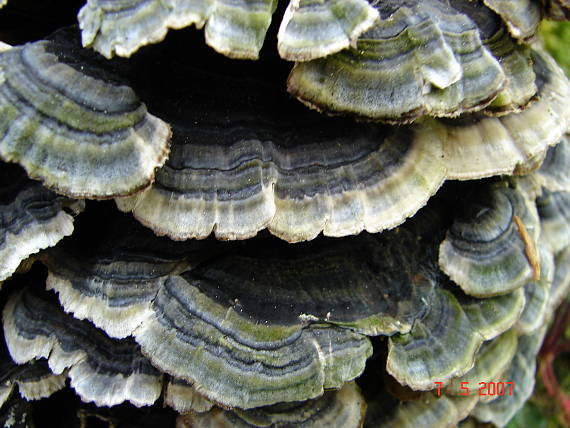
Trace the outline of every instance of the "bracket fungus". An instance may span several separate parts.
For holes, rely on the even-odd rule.
[[[548,317],[548,305],[550,298],[550,289],[553,283],[554,271],[554,262],[553,255],[541,245],[539,252],[541,272],[538,280],[531,281],[524,286],[525,300],[525,306],[522,314],[516,325],[516,330],[521,334],[531,334],[545,324]]]
[[[15,165],[0,163],[0,281],[5,280],[13,274],[21,263],[29,256],[43,249],[54,245],[64,237],[70,235],[73,230],[73,213],[79,213],[83,208],[84,204],[58,195],[44,188],[40,183],[30,180],[22,169]]]
[[[129,194],[144,188],[152,181],[155,168],[163,164],[167,156],[170,131],[168,125],[148,113],[133,91],[112,74],[88,59],[95,55],[86,55],[64,37],[55,37],[54,40],[38,41],[0,53],[0,69],[2,73],[0,84],[0,156],[6,161],[21,163],[31,178],[40,179],[46,187],[68,196],[102,198]]]
[[[568,0],[290,0],[90,0],[66,3],[67,18],[49,7],[28,13],[46,24],[26,37],[28,25],[10,6],[0,9],[0,16],[23,29],[14,35],[9,27],[0,32],[13,47],[0,48],[0,159],[0,214],[0,296],[6,352],[0,354],[0,421],[57,423],[45,415],[45,407],[69,408],[67,426],[86,424],[87,413],[119,426],[122,409],[155,426],[151,415],[166,415],[169,426],[430,427],[455,426],[469,416],[503,427],[532,392],[537,353],[551,314],[570,289],[569,165],[570,83],[555,61],[534,42],[542,17],[570,18]],[[464,396],[464,383],[516,382],[512,395],[480,397],[474,389]],[[26,400],[48,400],[50,407]]]
[[[169,28],[181,28],[192,25],[201,28],[205,26],[205,42],[219,52],[233,58],[257,59],[270,23],[272,14],[277,4],[277,0],[263,0],[254,2],[245,0],[232,1],[222,0],[187,1],[181,0],[130,0],[118,2],[111,0],[89,0],[77,16],[82,30],[82,41],[84,46],[93,47],[109,59],[115,53],[121,56],[129,56],[141,46],[161,41],[165,36]]]
[[[235,427],[239,428],[260,427],[279,427],[285,424],[290,424],[300,428],[336,427],[341,428],[357,428],[362,426],[366,408],[366,402],[355,382],[350,382],[337,391],[328,391],[318,398],[301,402],[276,405],[245,411],[237,409],[233,410],[224,410],[216,408],[206,413],[193,413],[179,416],[177,426],[181,428],[212,428]]]
[[[329,0],[316,2],[311,0],[291,0],[281,22],[278,34],[278,49],[282,58],[293,61],[306,61],[326,56],[337,52],[356,44],[359,37],[372,26],[379,17],[378,11],[365,0]]]
[[[288,79],[288,90],[311,108],[337,114],[346,113],[366,118],[391,122],[409,122],[423,115],[450,117],[456,117],[465,112],[481,110],[493,102],[498,105],[513,103],[519,108],[525,105],[536,91],[528,49],[516,45],[503,28],[500,18],[489,10],[474,2],[445,2],[436,0],[410,2],[388,1],[376,3],[381,17],[372,28],[361,36],[355,46],[329,57],[296,64]],[[325,79],[332,73],[335,79]]]
[[[538,243],[538,216],[535,205],[520,190],[502,186],[496,186],[473,196],[466,205],[459,208],[459,212],[440,247],[439,254],[439,263],[443,271],[468,294],[479,297],[484,297],[507,293],[520,287],[534,275],[526,250],[530,246],[531,257],[537,258],[535,247]]]
[[[402,384],[417,390],[430,390],[435,387],[435,383],[440,381],[445,384],[453,377],[461,376],[473,367],[475,355],[482,343],[495,337],[511,327],[518,319],[524,306],[524,293],[519,289],[511,294],[481,300],[470,298],[456,298],[451,292],[443,290],[436,294],[430,303],[430,309],[423,318],[417,320],[410,333],[390,338],[387,365],[387,371]]]
[[[543,238],[554,253],[558,253],[570,244],[570,193],[563,191],[557,192],[553,192],[543,189],[543,194],[537,200],[537,205],[540,215],[541,227]]]
[[[140,352],[138,345],[131,340],[113,341],[87,323],[73,319],[47,299],[34,293],[29,287],[12,296],[4,308],[3,314],[5,339],[11,355],[15,362],[22,364],[38,358],[47,358],[51,370],[56,374],[60,374],[67,369],[71,385],[85,401],[94,401],[98,406],[110,406],[129,401],[137,406],[153,404],[161,393],[161,375]]]
[[[570,86],[558,67],[543,54],[537,52],[535,66],[540,82],[539,88],[540,98],[524,111],[499,117],[468,115],[457,121],[426,121],[406,127],[356,123],[348,120],[325,118],[291,103],[275,86],[249,76],[241,79],[239,90],[233,89],[237,78],[178,63],[183,78],[176,78],[140,90],[159,116],[173,125],[172,153],[164,166],[158,170],[155,183],[142,193],[115,200],[122,211],[132,211],[136,218],[159,234],[178,240],[206,237],[213,232],[219,239],[247,239],[266,228],[272,233],[290,242],[312,239],[321,232],[329,236],[345,236],[365,230],[374,233],[397,226],[417,212],[447,179],[471,179],[511,173],[535,156],[543,157],[549,146],[558,143],[570,123]],[[184,100],[167,98],[163,93],[177,94],[176,88],[189,78],[197,85],[185,87]],[[207,98],[208,112],[194,100]],[[216,88],[209,88],[208,83],[214,77],[217,82]],[[152,67],[151,61],[143,61],[144,67]]]

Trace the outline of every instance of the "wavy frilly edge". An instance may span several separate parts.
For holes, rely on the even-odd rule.
[[[370,28],[379,17],[378,11],[365,0],[328,0],[316,2],[312,0],[291,0],[284,14],[278,33],[278,50],[281,57],[291,61],[307,61],[333,54],[350,46],[354,46],[361,35]]]
[[[182,0],[159,1],[161,0],[134,0],[118,2],[110,0],[89,0],[79,13],[78,18],[82,34],[82,42],[84,47],[91,47],[109,59],[114,55],[129,56],[145,45],[162,41],[165,37],[169,29],[178,29],[194,25],[198,28],[204,27],[206,43],[217,51],[231,58],[246,59],[257,59],[273,14],[277,4],[276,0],[247,1],[211,0],[189,2]]]
[[[507,293],[519,288],[533,278],[538,280],[540,275],[540,263],[537,249],[539,242],[540,229],[537,208],[533,200],[519,186],[512,188],[505,182],[484,186],[467,200],[461,201],[454,220],[439,248],[439,266],[467,294],[478,297],[487,297]]]
[[[14,165],[0,163],[0,184],[3,188],[0,192],[0,282],[8,279],[29,256],[54,245],[66,236],[70,235],[74,229],[74,216],[84,209],[84,203],[59,196],[48,190],[39,183],[28,179],[22,169]]]
[[[464,112],[480,109],[489,104],[506,84],[505,74],[500,64],[483,42],[491,35],[479,28],[477,17],[471,16],[486,13],[487,22],[498,21],[486,27],[498,30],[500,20],[488,9],[469,6],[457,9],[440,0],[422,0],[399,5],[392,2],[381,2],[376,4],[381,16],[372,28],[360,37],[355,46],[330,56],[312,61],[297,63],[291,72],[287,84],[289,92],[311,108],[335,114],[347,114],[369,119],[399,122],[409,122],[423,115],[444,116],[456,116]]]
[[[120,78],[107,70],[92,57],[87,57],[75,43],[61,36],[52,40],[40,41],[12,48],[0,54],[0,156],[6,161],[20,163],[31,178],[41,180],[45,186],[67,196],[82,198],[107,198],[134,193],[148,186],[154,179],[155,169],[164,163],[169,152],[170,128],[163,121],[149,114],[132,89],[123,83]]]
[[[327,391],[321,397],[300,403],[292,403],[288,405],[281,404],[276,406],[270,406],[249,410],[224,410],[217,408],[205,413],[192,413],[178,416],[177,426],[181,428],[213,428],[234,427],[238,428],[259,427],[277,427],[283,424],[293,424],[297,426],[309,428],[327,427],[336,428],[357,428],[362,426],[366,409],[366,402],[355,382],[350,382],[337,391]]]
[[[181,143],[188,133],[175,127],[172,154],[166,165],[157,174],[156,183],[144,192],[129,198],[115,199],[121,211],[131,211],[138,220],[159,234],[178,240],[202,238],[214,233],[218,239],[247,239],[266,228],[275,235],[290,242],[309,240],[321,233],[336,237],[356,234],[364,230],[374,233],[397,226],[417,212],[447,179],[468,180],[502,174],[511,174],[537,157],[543,156],[549,146],[558,143],[570,121],[570,84],[551,58],[535,51],[535,71],[540,81],[540,98],[523,111],[499,117],[468,115],[456,120],[426,120],[408,127],[392,128],[373,125],[344,126],[341,137],[325,142],[305,142],[297,148],[281,148],[278,141],[236,140],[229,147],[198,141],[192,144]],[[345,144],[342,138],[351,138],[352,153],[334,151],[334,144]]]

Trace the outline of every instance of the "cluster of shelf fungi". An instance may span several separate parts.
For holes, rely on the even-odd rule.
[[[58,4],[68,8],[67,15],[44,15],[52,34],[4,30],[0,67],[0,294],[4,339],[0,354],[0,420],[6,426],[165,426],[190,427],[416,427],[470,426],[479,421],[504,426],[532,393],[538,352],[551,316],[570,286],[570,82],[536,39],[540,19],[570,19],[568,0],[377,0],[292,0],[290,4],[269,0],[121,0],[57,1],[9,0],[0,12],[0,23]],[[486,396],[479,395],[479,383],[490,385]]]

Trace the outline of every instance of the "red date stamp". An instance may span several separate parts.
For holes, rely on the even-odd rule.
[[[507,395],[512,396],[515,385],[515,382],[479,382],[478,389],[478,396],[502,396]],[[465,396],[473,395],[471,389],[470,382],[461,382],[460,388],[461,392],[456,395]],[[439,398],[443,386],[443,382],[433,382],[437,387],[437,395]]]

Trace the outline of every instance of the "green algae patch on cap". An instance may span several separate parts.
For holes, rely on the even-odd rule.
[[[4,160],[21,164],[30,177],[42,181],[45,186],[67,196],[82,198],[106,198],[134,193],[149,185],[153,181],[155,169],[163,164],[168,153],[170,129],[164,122],[149,114],[132,89],[94,60],[95,54],[87,56],[72,42],[60,38],[56,41],[40,41],[13,48],[0,54],[0,155]]]
[[[402,5],[394,1],[379,2],[376,6],[380,12],[380,18],[373,27],[360,37],[355,46],[328,57],[296,64],[288,79],[288,90],[304,103],[315,109],[336,114],[349,114],[374,120],[382,120],[390,122],[409,122],[425,114],[435,116],[456,116],[463,112],[482,109],[502,90],[506,82],[504,73],[498,61],[483,44],[484,35],[473,20],[462,10],[438,0],[420,1],[415,0]],[[463,8],[472,7],[467,1]]]
[[[248,1],[244,0],[233,1],[225,0],[194,0],[190,1],[178,0],[123,0],[119,2],[111,0],[91,0],[80,10],[78,18],[82,33],[82,42],[85,47],[91,47],[109,59],[114,55],[129,56],[145,45],[162,41],[165,37],[169,29],[178,29],[193,25],[199,28],[204,27],[206,43],[217,51],[231,58],[256,59],[262,46],[277,2],[273,0]]]
[[[327,0],[323,1],[305,0],[291,0],[281,23],[278,35],[278,50],[282,58],[293,61],[307,61],[332,54],[354,45],[361,34],[369,29],[379,17],[379,12],[365,0]]]

